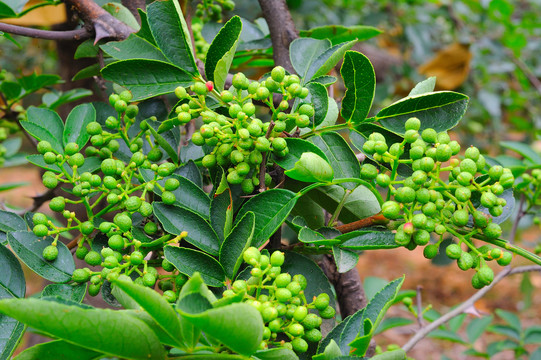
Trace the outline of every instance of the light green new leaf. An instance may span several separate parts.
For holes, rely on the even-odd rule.
[[[219,260],[225,271],[225,272],[229,279],[234,279],[243,260],[243,253],[251,244],[255,227],[255,216],[253,212],[249,211],[243,217],[235,226],[231,231],[222,244],[220,249]]]
[[[333,170],[327,161],[317,154],[310,152],[305,152],[295,164],[294,168],[289,170],[285,171],[285,175],[293,179],[305,182],[330,182],[333,178]]]
[[[379,111],[375,118],[375,120],[380,122],[383,127],[399,134],[404,134],[405,130],[405,122],[412,117],[417,117],[421,122],[421,131],[427,128],[432,128],[439,132],[448,130],[456,126],[464,114],[466,110],[469,98],[465,95],[459,93],[448,91],[439,91],[430,93],[413,96],[405,98]]]
[[[116,2],[114,3],[108,3],[102,6],[104,10],[105,10],[117,19],[121,21],[136,31],[140,30],[140,26],[136,19],[129,9],[120,3]]]
[[[307,140],[296,138],[285,138],[289,151],[287,155],[283,157],[274,156],[274,162],[285,170],[290,170],[294,168],[296,163],[299,161],[303,153],[310,152],[316,154],[328,162],[328,159],[324,152],[315,145]]]
[[[212,42],[208,50],[205,63],[205,73],[209,81],[213,81],[215,86],[216,90],[220,92],[224,89],[224,85],[232,62],[235,54],[242,28],[242,22],[239,16],[234,16],[222,27]]]
[[[177,315],[170,304],[159,294],[155,291],[149,288],[126,281],[118,280],[113,281],[113,286],[117,286],[140,305],[154,320],[171,338],[176,340],[176,345],[182,347],[181,329]]]
[[[57,340],[39,344],[38,344],[26,349],[14,358],[14,360],[71,360],[75,359],[80,360],[90,360],[97,359],[102,353],[98,352],[75,345],[62,340]]]
[[[190,277],[197,272],[199,273],[207,285],[215,287],[223,286],[225,281],[226,276],[223,268],[217,260],[203,252],[192,249],[172,246],[166,246],[164,249],[164,255],[166,259],[174,265],[177,270]]]
[[[90,137],[86,130],[86,126],[91,122],[96,121],[96,113],[95,109],[91,103],[85,103],[77,106],[71,110],[66,120],[63,133],[63,142],[65,147],[69,143],[76,143],[81,151],[88,141]]]
[[[55,338],[58,338],[79,346],[114,356],[136,360],[163,360],[166,354],[163,347],[154,333],[145,323],[123,312],[106,309],[85,309],[78,306],[71,306],[52,301],[48,301],[30,298],[31,299],[10,299],[0,301],[0,312],[16,319],[35,329]]]
[[[143,59],[131,59],[114,62],[104,67],[101,71],[103,76],[107,79],[127,88],[133,94],[133,101],[137,101],[173,92],[179,86],[187,86],[193,84],[193,77],[186,71],[172,64],[163,61]],[[163,2],[155,2],[154,4]]]
[[[237,303],[200,312],[193,309],[180,301],[177,309],[183,317],[199,328],[206,334],[216,339],[232,350],[243,355],[250,355],[257,351],[262,340],[263,332],[263,322],[259,311],[252,306],[242,303]]]
[[[344,57],[344,61],[340,71],[346,87],[346,91],[342,103],[341,115],[347,122],[351,121],[357,123],[364,121],[367,117],[370,110],[375,93],[375,85],[376,81],[374,69],[369,59],[361,53],[353,51],[347,51]]]
[[[158,1],[154,2],[147,7],[148,21],[152,34],[158,46],[164,54],[171,62],[187,72],[195,76],[199,74],[194,58],[191,40],[188,29],[179,4],[177,0],[170,0],[168,1]]]
[[[283,223],[293,208],[298,198],[297,194],[285,189],[272,189],[261,193],[251,198],[242,206],[237,215],[237,223],[247,212],[252,211],[255,216],[255,230],[251,246],[260,247]]]
[[[432,76],[420,82],[412,89],[408,95],[408,97],[424,94],[428,93],[433,92],[436,84],[436,77]]]

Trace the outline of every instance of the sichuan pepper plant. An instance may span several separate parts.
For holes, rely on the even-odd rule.
[[[452,141],[448,133],[465,114],[468,97],[449,91],[435,92],[432,79],[418,84],[407,97],[369,115],[375,90],[375,74],[369,59],[351,49],[356,40],[333,45],[329,40],[297,39],[290,44],[290,61],[296,74],[277,66],[257,80],[239,71],[227,80],[244,24],[236,15],[224,24],[208,48],[203,71],[196,64],[190,35],[178,1],[157,1],[141,11],[142,29],[123,41],[101,45],[109,63],[101,71],[104,78],[115,83],[116,93],[110,94],[108,102],[77,105],[64,121],[52,109],[29,107],[19,125],[37,141],[37,154],[28,156],[28,161],[44,169],[42,183],[56,193],[47,206],[65,222],[60,224],[47,214],[0,211],[2,248],[2,284],[8,299],[0,301],[3,326],[10,334],[2,352],[10,356],[27,326],[56,340],[26,349],[18,359],[57,359],[59,355],[92,359],[114,356],[129,359],[300,359],[366,358],[371,356],[370,343],[386,311],[397,299],[403,277],[390,282],[367,303],[366,307],[347,317],[337,318],[336,301],[332,286],[316,262],[323,255],[332,255],[341,274],[355,268],[361,250],[423,247],[426,258],[434,258],[446,233],[458,241],[444,251],[464,271],[470,270],[473,288],[492,286],[494,274],[487,262],[508,266],[514,253],[540,265],[540,257],[502,239],[500,223],[513,211],[513,171],[485,159],[476,148]],[[19,260],[51,283],[37,298],[24,299],[25,283]],[[341,59],[340,73],[346,89],[340,105],[328,93],[338,78],[328,75]],[[297,234],[297,241],[284,247],[274,240],[285,223]],[[86,296],[100,296],[107,302],[124,310],[98,309],[82,303]],[[403,349],[391,349],[372,358],[406,358]],[[77,234],[66,246],[60,239],[67,231]],[[365,158],[361,166],[354,150],[364,151]],[[74,257],[85,263],[76,267]]]

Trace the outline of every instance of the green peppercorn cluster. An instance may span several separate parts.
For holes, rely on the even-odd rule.
[[[67,143],[63,155],[54,150],[49,142],[43,141],[38,142],[38,151],[49,166],[57,165],[58,172],[46,171],[43,175],[43,182],[46,187],[52,189],[62,182],[63,188],[74,197],[57,196],[50,201],[49,207],[52,211],[60,213],[68,220],[66,226],[57,226],[40,212],[33,215],[33,232],[37,237],[52,236],[55,240],[43,250],[44,260],[55,261],[58,256],[57,241],[62,232],[75,230],[80,232],[75,255],[92,267],[101,266],[103,270],[93,271],[88,268],[78,269],[73,273],[73,281],[80,283],[90,281],[89,294],[96,295],[105,281],[123,275],[135,277],[135,282],[154,288],[156,281],[168,300],[175,301],[177,292],[187,279],[163,258],[163,251],[150,261],[146,260],[148,253],[168,243],[178,242],[188,235],[184,232],[175,237],[162,231],[153,217],[152,205],[146,200],[156,187],[161,191],[161,201],[166,204],[172,204],[177,200],[173,192],[180,187],[179,179],[171,177],[177,166],[169,162],[161,162],[162,154],[158,144],[152,143],[148,126],[145,121],[141,122],[138,135],[130,138],[127,132],[133,124],[138,111],[137,105],[131,103],[131,93],[126,92],[110,95],[110,103],[116,110],[119,116],[106,118],[105,125],[107,132],[99,122],[91,122],[86,127],[92,146],[87,147],[84,156],[76,143]],[[91,158],[99,158],[101,174],[78,171]],[[114,157],[120,146],[119,141],[124,141],[132,155],[127,163]],[[86,209],[86,219],[79,219],[75,212],[68,209],[77,203]],[[143,168],[155,175],[147,182],[139,173]],[[143,231],[134,231],[133,218],[143,218],[138,224]],[[147,154],[143,154],[143,141],[147,141],[152,148]],[[162,266],[169,274],[159,276],[155,266]],[[95,243],[99,236],[107,242],[106,248]],[[107,213],[112,221],[103,220]]]
[[[363,146],[363,151],[380,163],[387,163],[391,170],[379,172],[373,164],[364,164],[361,169],[361,178],[388,189],[393,198],[382,204],[382,213],[387,219],[403,221],[396,232],[395,242],[412,250],[418,246],[425,246],[424,253],[425,257],[432,258],[436,256],[445,234],[450,234],[459,239],[459,244],[450,245],[446,251],[447,257],[457,260],[458,268],[465,270],[473,268],[477,271],[472,280],[473,286],[477,288],[490,284],[493,278],[493,271],[486,265],[486,261],[495,260],[502,266],[510,263],[512,257],[510,253],[488,246],[477,248],[471,239],[479,238],[489,241],[500,237],[502,231],[499,225],[491,220],[495,217],[500,216],[506,203],[505,199],[499,196],[514,184],[514,177],[510,170],[498,165],[489,167],[477,148],[472,146],[465,150],[464,158],[460,160],[454,156],[459,154],[461,147],[457,141],[452,141],[446,132],[437,132],[433,129],[427,128],[420,132],[421,121],[416,118],[410,118],[405,124],[404,141],[388,145],[384,136],[379,133],[372,133]],[[397,180],[397,169],[400,164],[409,164],[414,172],[403,180]],[[435,234],[436,242],[430,245],[431,233]],[[488,214],[478,208],[480,204],[488,210]],[[462,250],[461,243],[468,247],[468,251]]]
[[[193,22],[192,25],[193,38],[195,47],[195,54],[201,61],[205,62],[207,53],[209,49],[210,45],[205,39],[202,34],[203,24],[199,22]]]
[[[243,73],[235,74],[232,81],[233,87],[220,93],[215,92],[211,82],[197,82],[189,89],[191,94],[183,87],[176,88],[175,94],[186,102],[176,108],[178,116],[170,126],[182,125],[200,116],[204,124],[192,135],[192,142],[197,145],[208,145],[214,149],[202,158],[202,165],[210,169],[218,165],[228,169],[227,179],[230,184],[241,184],[245,193],[251,193],[255,186],[259,186],[259,169],[267,154],[271,153],[278,157],[282,157],[288,154],[289,150],[282,134],[285,129],[296,127],[303,128],[309,126],[315,110],[311,104],[302,104],[294,111],[286,113],[290,106],[289,101],[297,98],[302,99],[307,97],[309,93],[308,89],[301,86],[299,77],[295,75],[287,75],[282,67],[275,67],[270,76],[261,82],[249,81]],[[264,122],[256,116],[256,108],[254,101],[262,102],[272,110],[271,122]],[[226,109],[229,117],[208,107],[208,95],[214,95]],[[275,94],[281,95],[281,99],[275,108],[273,99]]]
[[[288,273],[282,273],[281,267],[284,262],[284,253],[275,250],[269,257],[268,252],[262,254],[256,247],[250,247],[243,254],[244,261],[251,266],[251,276],[246,280],[236,280],[228,290],[224,291],[223,296],[227,298],[244,294],[243,302],[255,307],[261,314],[265,327],[260,349],[266,349],[270,347],[283,347],[291,349],[298,353],[303,353],[308,350],[309,342],[316,343],[320,341],[322,337],[320,326],[323,319],[329,319],[335,317],[335,309],[329,305],[330,299],[328,293],[322,293],[312,299],[306,299],[304,291],[307,286],[307,280],[303,275],[299,274],[292,276]]]
[[[230,0],[203,0],[197,4],[196,9],[195,15],[200,18],[202,18],[205,22],[209,20],[216,21],[222,21],[222,10],[229,11],[234,10],[235,6],[234,1]]]

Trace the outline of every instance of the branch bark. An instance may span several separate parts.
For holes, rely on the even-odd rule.
[[[95,43],[102,39],[107,38],[119,40],[122,40],[128,37],[134,30],[124,23],[114,17],[102,8],[92,0],[66,0],[66,4],[76,11],[87,24],[91,24],[93,26],[95,33]]]
[[[83,40],[89,38],[93,35],[93,31],[86,28],[82,28],[74,30],[64,31],[59,31],[43,30],[20,26],[8,24],[0,22],[0,31],[11,34],[16,35],[20,35],[35,38],[45,39],[52,40]]]
[[[139,8],[143,10],[147,9],[146,8],[146,1],[144,0],[122,0],[121,2],[134,16],[139,24],[141,24],[141,20],[139,14],[140,13],[136,10]]]
[[[295,73],[289,57],[289,46],[292,41],[298,37],[298,33],[287,6],[285,0],[258,0],[263,13],[263,15],[269,27],[273,49],[273,56],[275,64],[282,66],[291,73]]]

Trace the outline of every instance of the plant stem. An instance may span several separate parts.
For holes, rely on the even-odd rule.
[[[343,197],[333,214],[328,223],[328,226],[333,227],[334,225],[334,223],[338,217],[348,197],[351,192],[349,189],[346,189]]]

